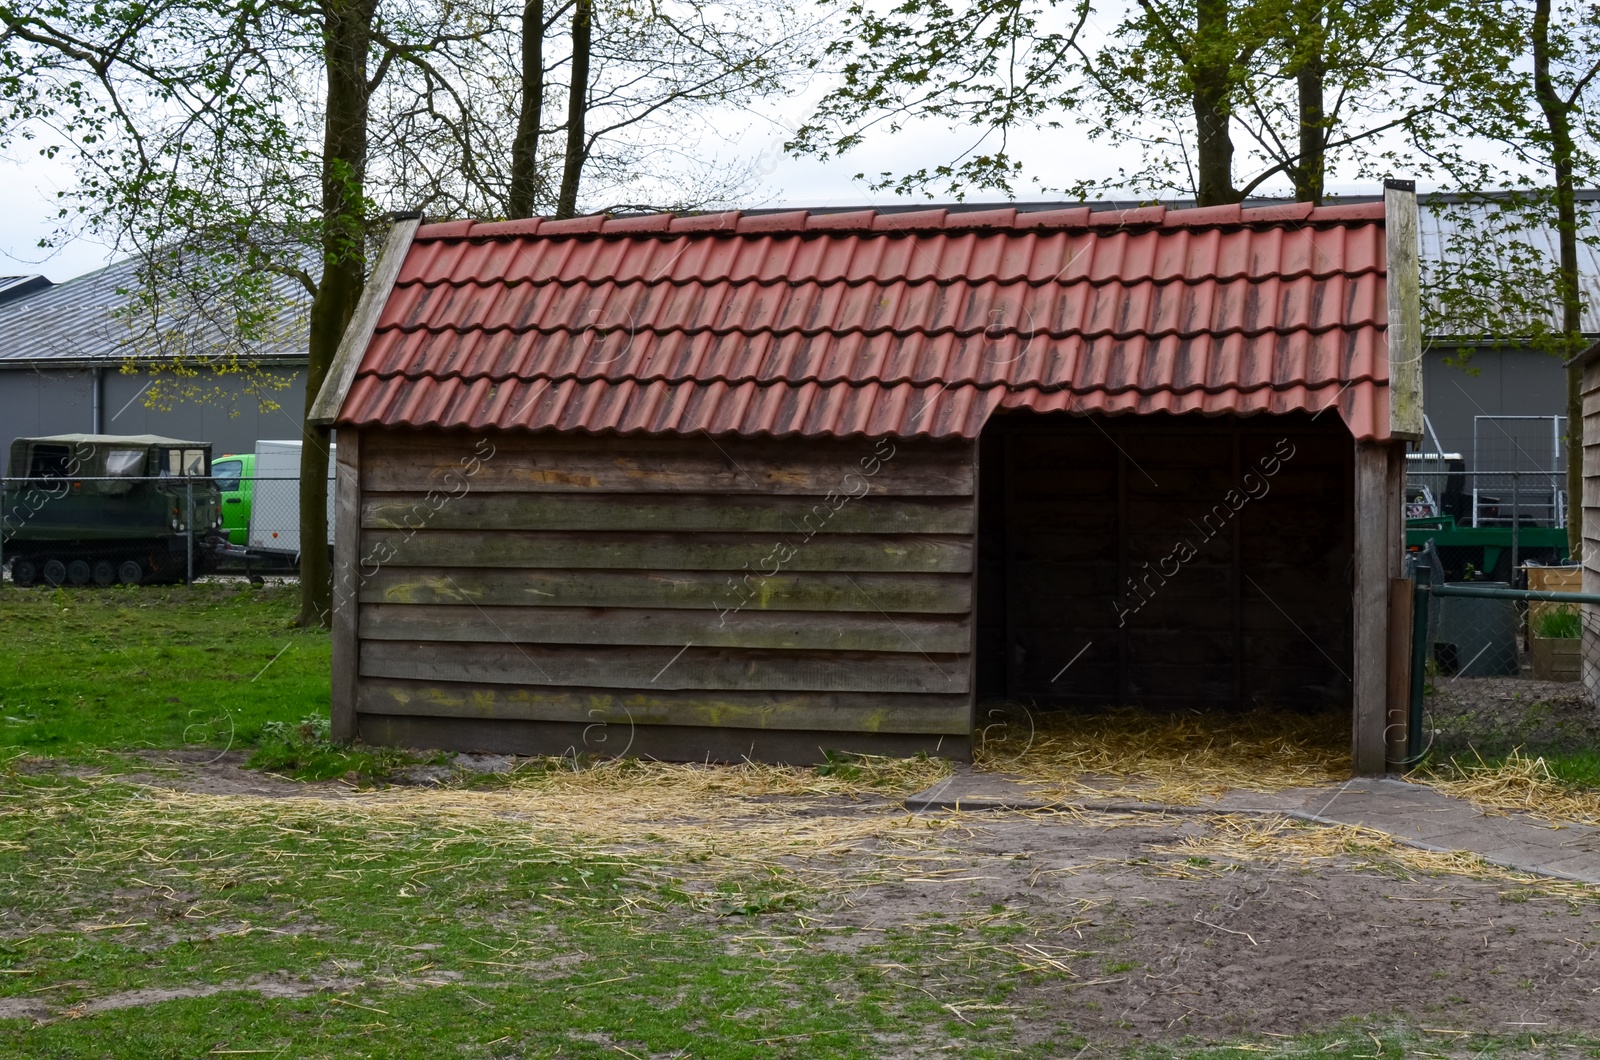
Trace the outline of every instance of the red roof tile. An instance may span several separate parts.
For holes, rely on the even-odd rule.
[[[1387,438],[1386,274],[1382,204],[1356,206],[1055,211],[1018,214],[1017,210],[739,214],[437,224],[420,227],[342,407],[343,424],[787,435],[917,435],[975,437],[990,414],[1004,407],[1070,411],[1248,413],[1335,408],[1358,438]]]

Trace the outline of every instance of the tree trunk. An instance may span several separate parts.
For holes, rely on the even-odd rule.
[[[572,28],[572,55],[565,157],[556,218],[574,217],[582,169],[586,159],[586,135],[587,89],[590,70],[593,0],[576,0]]]
[[[1196,7],[1196,27],[1190,72],[1193,85],[1193,104],[1196,123],[1197,163],[1197,206],[1210,206],[1238,202],[1241,197],[1232,184],[1233,148],[1229,126],[1232,94],[1232,68],[1235,52],[1229,29],[1229,0],[1198,0]]]
[[[508,212],[509,218],[525,218],[533,215],[536,189],[536,160],[544,90],[544,74],[542,62],[542,39],[544,28],[544,0],[524,0],[521,31],[521,103],[518,127],[512,146],[512,152]]]
[[[1535,15],[1532,26],[1532,42],[1535,95],[1550,133],[1551,163],[1554,175],[1559,251],[1557,290],[1562,309],[1560,356],[1571,359],[1583,348],[1574,173],[1573,101],[1562,99],[1551,77],[1550,34],[1551,0],[1535,0]],[[1567,390],[1568,427],[1566,436],[1568,516],[1567,535],[1572,558],[1579,558],[1582,546],[1583,462],[1581,371],[1575,366],[1568,369]]]
[[[356,305],[363,285],[365,222],[364,172],[367,159],[369,95],[367,61],[377,0],[323,0],[323,47],[326,70],[326,111],[322,171],[322,273],[310,311],[306,412],[303,422],[300,479],[301,606],[298,625],[328,625],[331,618],[331,573],[327,542],[327,483],[330,431],[310,423],[310,413]]]
[[[1324,94],[1326,71],[1324,13],[1321,0],[1308,0],[1300,9],[1296,29],[1294,74],[1297,84],[1299,130],[1298,157],[1289,174],[1293,182],[1296,200],[1320,205],[1323,199],[1325,175],[1325,147],[1327,136]]]

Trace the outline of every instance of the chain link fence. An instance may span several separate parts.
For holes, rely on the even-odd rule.
[[[1411,558],[1409,573],[1415,577],[1411,713],[1407,758],[1413,762],[1424,756],[1495,759],[1511,754],[1596,754],[1600,749],[1600,594],[1584,594],[1579,565],[1521,566],[1513,579],[1496,579],[1478,572],[1465,579],[1454,573],[1431,546]]]
[[[7,588],[184,583],[212,575],[241,575],[253,578],[270,573],[291,574],[297,569],[300,549],[298,478],[237,476],[85,477],[48,476],[33,478],[0,478],[0,584]]]

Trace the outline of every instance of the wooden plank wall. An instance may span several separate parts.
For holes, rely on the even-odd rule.
[[[1352,460],[1350,435],[1331,417],[1110,417],[1094,420],[1021,415],[995,419],[979,442],[982,467],[979,692],[1060,705],[1265,706],[1305,709],[1350,702],[1351,651]],[[1229,494],[1251,496],[1234,512],[1227,508]]]
[[[1580,515],[1582,522],[1582,592],[1600,594],[1600,358],[1591,357],[1583,369],[1581,384],[1582,401],[1583,483],[1581,503]],[[1583,607],[1582,658],[1581,682],[1591,699],[1600,696],[1600,608],[1585,603]]]
[[[361,436],[357,729],[370,742],[528,753],[622,752],[674,759],[817,761],[825,751],[970,753],[974,470],[970,443],[810,441],[368,431]]]

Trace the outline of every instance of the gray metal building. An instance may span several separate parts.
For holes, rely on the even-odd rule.
[[[1551,451],[1551,423],[1522,423],[1498,417],[1563,417],[1566,410],[1566,375],[1560,357],[1528,348],[1506,347],[1474,333],[1471,324],[1446,324],[1434,326],[1425,347],[1425,408],[1440,448],[1462,454],[1470,469],[1511,470],[1518,459],[1525,471],[1529,462],[1547,462]],[[1512,240],[1551,267],[1558,257],[1556,234],[1551,227],[1533,222],[1507,235],[1489,202],[1463,202],[1460,196],[1437,195],[1424,198],[1419,225],[1426,297],[1430,277],[1448,268],[1474,265],[1472,258],[1492,258],[1499,269],[1513,271]],[[1600,338],[1600,252],[1585,239],[1600,242],[1600,230],[1594,212],[1600,205],[1600,189],[1579,192],[1580,210],[1587,234],[1579,241],[1580,276],[1585,305],[1582,328],[1589,340]],[[1548,326],[1558,326],[1558,310],[1553,291],[1544,312],[1537,314]],[[1547,469],[1559,473],[1565,465]]]
[[[148,352],[147,334],[128,321],[129,292],[138,286],[137,261],[130,259],[56,285],[41,277],[0,277],[0,443],[8,447],[13,438],[66,433],[150,434],[210,441],[216,454],[251,451],[257,439],[298,437],[304,406],[306,295],[288,279],[273,284],[285,307],[272,339],[228,351],[228,359],[253,366],[247,374],[207,366],[205,325],[184,324],[175,328],[191,341],[174,343],[193,352],[182,359],[192,372],[172,400],[156,400],[163,390],[174,390],[173,357]]]

